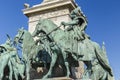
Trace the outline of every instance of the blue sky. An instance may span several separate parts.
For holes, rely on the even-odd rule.
[[[110,64],[114,72],[115,80],[116,80],[120,79],[120,61],[119,63],[120,57],[120,52],[119,54],[120,46],[120,0],[76,0],[77,3],[81,8],[84,13],[87,17],[88,21],[88,26],[86,32],[90,35],[92,40],[97,42],[101,45],[104,40],[105,44],[107,50],[107,54],[109,59]],[[6,38],[6,34],[8,34],[12,37],[14,37],[17,32],[18,29],[23,26],[26,30],[28,27],[28,20],[26,16],[22,14],[22,9],[24,9],[23,4],[25,3],[29,3],[31,6],[37,4],[41,3],[41,0],[0,0],[0,44],[4,43],[7,37]]]

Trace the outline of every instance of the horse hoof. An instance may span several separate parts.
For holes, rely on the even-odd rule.
[[[51,77],[50,75],[47,75],[42,78],[44,80],[48,78],[52,78]]]
[[[45,79],[49,77],[45,76],[41,79]]]
[[[68,78],[69,78],[69,75],[64,76]]]

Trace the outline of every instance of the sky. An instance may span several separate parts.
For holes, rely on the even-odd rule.
[[[100,44],[101,46],[103,41],[105,42],[105,46],[107,51],[107,55],[111,66],[113,70],[115,78],[115,80],[120,80],[120,52],[119,54],[120,46],[120,0],[76,0],[76,2],[81,8],[81,9],[86,16],[88,20],[88,24],[87,28],[86,33],[90,35],[91,39],[92,40]],[[1,44],[5,43],[6,39],[7,39],[6,34],[9,34],[13,39],[16,34],[17,34],[17,30],[22,27],[23,27],[26,29],[28,29],[28,18],[24,15],[22,11],[24,8],[23,4],[25,3],[29,3],[31,7],[32,6],[36,4],[39,4],[43,1],[41,0],[0,0],[0,44]]]

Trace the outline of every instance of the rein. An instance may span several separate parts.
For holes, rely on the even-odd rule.
[[[24,33],[24,30],[18,40],[19,42],[22,37]]]
[[[60,26],[54,29],[48,33],[42,36],[38,36],[41,37],[48,36],[49,35],[54,31],[55,31],[62,26],[60,24]]]

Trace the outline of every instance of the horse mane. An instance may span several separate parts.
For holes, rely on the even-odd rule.
[[[31,34],[31,33],[26,30],[24,30],[24,34],[23,39],[24,37],[23,42],[23,47],[27,48],[31,48],[34,44],[35,46],[35,42]]]
[[[28,40],[34,42],[34,40],[31,34],[31,33],[26,30],[24,30],[25,34],[24,36],[26,40]]]
[[[41,28],[46,34],[53,30],[53,29],[57,28],[57,25],[52,21],[48,19],[41,19],[41,21],[40,19],[38,23],[41,23],[42,27],[41,25]]]

